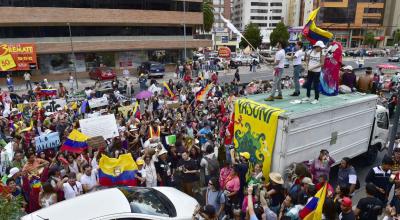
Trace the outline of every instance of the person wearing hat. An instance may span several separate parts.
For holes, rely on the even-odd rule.
[[[307,97],[303,98],[302,101],[306,102],[310,101],[311,91],[311,86],[313,85],[314,90],[315,94],[315,99],[310,103],[313,104],[317,104],[319,101],[319,92],[320,76],[321,70],[324,64],[325,57],[323,54],[322,49],[326,47],[322,41],[317,41],[314,45],[312,50],[307,54],[306,59],[306,68],[308,71],[306,84],[305,85],[307,89]]]
[[[377,84],[374,84],[372,70],[372,68],[367,66],[365,75],[360,76],[357,83],[359,91],[365,93],[376,93],[377,88]],[[375,92],[373,91],[374,89],[375,91]]]
[[[271,200],[270,207],[277,215],[280,209],[280,206],[284,200],[285,199],[284,194],[284,189],[283,187],[284,181],[280,173],[274,172],[269,173],[270,182],[267,187],[267,194]]]
[[[172,174],[172,162],[169,160],[168,155],[168,151],[163,148],[162,148],[160,152],[158,154],[158,158],[159,160],[155,163],[155,167],[157,172],[157,178],[159,187],[160,186],[172,186],[172,178],[171,180]]]
[[[138,182],[138,186],[145,186],[145,179],[143,175],[144,173],[143,168],[142,170],[144,163],[144,161],[142,157],[140,157],[136,159],[136,164],[138,168],[138,170],[135,175],[135,179],[136,177],[139,181]]]
[[[348,197],[344,197],[342,200],[340,208],[341,208],[341,213],[339,215],[339,219],[342,220],[356,220],[355,214],[354,213],[352,209],[352,200]]]
[[[285,55],[285,51],[284,49],[286,46],[286,42],[285,44],[283,41],[279,41],[276,46],[278,49],[275,56],[274,81],[274,83],[272,88],[272,92],[271,95],[264,101],[274,101],[274,99],[282,99],[281,84],[281,79],[284,72]],[[278,96],[275,96],[276,90],[278,90]]]
[[[344,85],[348,87],[353,91],[355,90],[357,83],[356,76],[353,70],[353,67],[349,65],[348,65],[343,68],[344,72],[341,77],[341,81],[342,85]]]

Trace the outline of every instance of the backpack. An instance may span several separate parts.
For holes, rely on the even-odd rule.
[[[207,168],[210,176],[219,177],[220,169],[219,163],[217,159],[214,154],[214,156],[212,158],[204,157],[208,164],[207,163]]]

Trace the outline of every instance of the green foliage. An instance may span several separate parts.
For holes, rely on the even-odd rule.
[[[7,199],[2,196],[0,196],[0,219],[3,220],[9,220],[20,219],[24,214],[21,210],[21,209],[23,202],[23,198],[20,196],[17,197],[12,199]]]
[[[284,24],[283,22],[279,22],[275,28],[272,32],[270,36],[270,42],[272,46],[274,46],[280,41],[285,43],[286,45],[288,41],[290,36],[288,30],[288,29]]]
[[[393,35],[394,43],[399,43],[400,41],[400,29],[397,29],[394,33]]]
[[[364,36],[363,43],[364,45],[373,46],[375,43],[377,41],[373,38],[375,37],[373,33],[371,32],[367,32]]]
[[[209,32],[211,31],[213,26],[214,20],[214,11],[213,4],[211,0],[203,0],[202,6],[203,18],[203,27],[204,31]]]
[[[243,35],[250,43],[254,48],[258,48],[261,45],[263,36],[262,38],[261,32],[257,24],[251,23],[247,25],[246,24],[245,30]],[[239,45],[242,49],[247,47],[248,45],[248,43],[242,38],[240,43]]]

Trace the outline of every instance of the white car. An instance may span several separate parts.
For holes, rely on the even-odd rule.
[[[25,220],[41,220],[45,219],[54,220],[125,220],[141,219],[150,220],[161,220],[167,219],[186,220],[191,219],[194,211],[198,203],[195,199],[184,193],[172,187],[155,187],[151,188],[139,187],[119,187],[106,189],[82,195],[75,198],[57,203],[47,208],[42,209],[25,216],[20,219]]]
[[[255,57],[247,55],[237,55],[236,57],[232,59],[235,63],[235,64],[240,66],[243,65],[247,65],[251,63],[254,59],[259,63],[259,58],[257,57]]]

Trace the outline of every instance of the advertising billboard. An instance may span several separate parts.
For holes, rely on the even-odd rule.
[[[14,44],[0,44],[0,71],[19,71],[35,69],[37,68],[37,62],[36,49],[34,43],[16,43]]]

